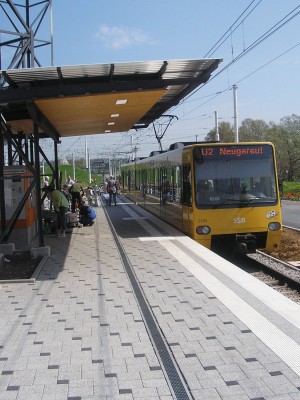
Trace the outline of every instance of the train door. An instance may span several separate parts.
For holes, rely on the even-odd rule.
[[[194,235],[193,234],[192,229],[193,224],[191,223],[193,220],[192,196],[192,192],[191,171],[191,167],[190,163],[185,163],[187,164],[183,164],[182,175],[182,181],[183,179],[182,186],[182,230],[190,236]]]
[[[141,195],[145,206],[147,194],[147,170],[145,169],[144,168],[141,172],[141,186],[140,191],[141,189]]]
[[[167,170],[164,166],[160,168],[159,184],[159,188],[160,208],[160,217],[163,219],[167,218],[166,217],[166,213],[167,195],[168,192],[167,189],[168,184],[169,186],[167,174]]]

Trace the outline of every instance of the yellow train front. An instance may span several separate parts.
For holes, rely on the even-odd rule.
[[[171,146],[169,151],[152,153],[149,157],[132,162],[122,167],[122,180],[125,193],[133,201],[185,233],[209,249],[216,250],[222,247],[245,254],[261,249],[271,252],[278,249],[282,232],[281,210],[274,148],[271,143],[178,143]]]

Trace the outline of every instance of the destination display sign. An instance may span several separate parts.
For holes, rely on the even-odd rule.
[[[220,145],[218,146],[200,146],[194,149],[196,158],[201,159],[217,159],[228,158],[232,159],[237,158],[254,158],[256,159],[269,157],[272,151],[271,145],[241,145],[237,146],[229,145]]]

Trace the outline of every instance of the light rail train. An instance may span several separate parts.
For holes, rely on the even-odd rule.
[[[203,142],[189,143],[174,143],[166,152],[152,152],[149,157],[135,160],[121,167],[121,178],[125,195],[134,202],[172,225],[209,249],[214,250],[223,247],[245,254],[261,249],[271,252],[278,249],[282,232],[282,218],[274,147],[270,142],[236,143]]]

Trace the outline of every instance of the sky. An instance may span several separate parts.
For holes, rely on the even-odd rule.
[[[224,59],[207,84],[201,87],[185,101],[167,112],[177,116],[164,134],[161,144],[165,150],[171,144],[181,140],[188,141],[203,140],[209,131],[215,127],[215,111],[219,122],[224,121],[234,125],[233,85],[237,85],[237,116],[239,126],[245,118],[260,119],[269,122],[279,123],[281,118],[295,114],[300,116],[300,1],[288,0],[120,0],[109,1],[88,0],[53,0],[53,22],[54,66],[142,61],[217,58]],[[64,138],[59,146],[59,157],[64,158],[71,155],[78,157],[85,156],[85,147],[89,149],[90,159],[111,155],[118,157],[126,151],[129,155],[133,147],[137,148],[137,156],[147,156],[151,151],[160,149],[152,127],[146,129],[115,134],[102,134],[85,137]],[[50,48],[45,47],[38,56],[43,67],[51,65]],[[159,119],[155,124],[158,132],[163,132],[165,127]],[[45,35],[51,23],[45,22]]]

